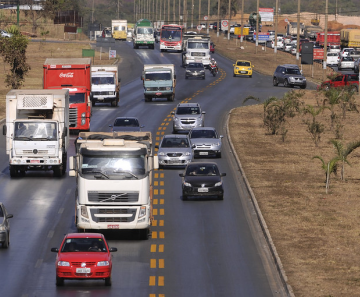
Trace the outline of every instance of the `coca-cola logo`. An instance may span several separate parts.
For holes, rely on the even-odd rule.
[[[73,72],[63,73],[61,72],[59,75],[60,78],[73,78],[74,77],[74,73]]]

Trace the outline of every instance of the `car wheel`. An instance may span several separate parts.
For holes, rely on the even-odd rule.
[[[107,278],[105,278],[105,286],[111,286],[112,285],[111,276]]]
[[[63,286],[64,284],[64,279],[59,277],[56,277],[56,286]]]
[[[145,102],[150,102],[151,100],[152,99],[148,96],[145,96]]]
[[[53,170],[54,176],[58,177],[62,177],[63,167],[64,165],[62,164],[61,165],[55,166],[54,166]]]
[[[96,104],[94,100],[91,101],[92,107],[95,107]]]
[[[289,87],[289,84],[287,79],[285,79],[283,84],[285,88],[286,87]]]
[[[236,75],[237,74],[233,73],[233,77],[236,77]]]
[[[221,158],[221,152],[218,152],[216,156],[217,158]]]
[[[323,87],[324,90],[327,91],[330,89],[330,85],[329,84],[325,84]]]
[[[278,82],[275,76],[273,79],[273,86],[278,86]]]
[[[188,79],[188,76],[185,76],[185,79]]]
[[[10,236],[8,232],[4,242],[2,244],[2,248],[7,249],[9,246],[9,240],[10,240],[9,236]]]
[[[338,70],[342,70],[343,69],[339,66],[338,65]]]
[[[353,85],[351,88],[351,91],[356,92],[358,92],[358,88],[357,85]]]
[[[164,166],[159,164],[159,169],[164,169]]]
[[[184,201],[188,200],[188,196],[183,193],[182,196],[182,200]]]
[[[249,78],[252,78],[252,75],[249,75]]]
[[[301,85],[300,87],[301,89],[305,89],[306,87],[306,85]]]
[[[204,75],[202,79],[205,80],[205,76]]]
[[[111,100],[111,105],[112,107],[116,107],[117,105],[117,100],[116,99],[112,101]]]
[[[220,200],[223,200],[223,194],[222,194],[218,196],[219,201]]]

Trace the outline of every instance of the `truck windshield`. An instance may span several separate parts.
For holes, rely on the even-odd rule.
[[[85,93],[72,93],[74,94],[70,94],[69,98],[69,102],[70,104],[79,103],[85,103]]]
[[[46,122],[48,123],[40,122],[31,122],[28,121],[24,122],[15,122],[15,129],[14,133],[15,137],[14,140],[22,140],[26,141],[41,140],[45,140],[43,141],[49,140],[53,141],[57,139],[57,126],[55,122]]]
[[[164,30],[162,30],[161,33],[161,37],[163,40],[174,41],[180,41],[181,39],[181,31],[176,31],[168,30],[170,31]]]
[[[153,34],[153,29],[151,28],[138,28],[137,30],[137,34]]]
[[[188,49],[209,49],[209,43],[207,42],[188,42]]]
[[[92,77],[92,83],[93,85],[108,84],[114,84],[114,77]]]
[[[98,178],[100,172],[101,173],[101,177],[105,177],[111,179],[136,179],[143,178],[145,174],[145,155],[125,155],[121,156],[103,155],[96,155],[90,156],[82,155],[81,172],[85,178],[94,179]]]
[[[150,73],[146,73],[145,75],[145,79],[146,81],[159,80],[171,80],[171,73],[169,72],[152,72]]]

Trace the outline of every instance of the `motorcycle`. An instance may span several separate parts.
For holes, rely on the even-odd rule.
[[[210,70],[211,74],[215,77],[218,72],[218,69],[216,65],[212,65],[211,63],[210,68]]]

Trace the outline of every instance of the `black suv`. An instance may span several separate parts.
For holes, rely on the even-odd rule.
[[[285,64],[277,67],[273,75],[273,85],[276,86],[280,83],[284,85],[284,87],[291,87],[298,86],[303,89],[307,88],[306,87],[306,79],[302,74],[298,66],[294,64]]]

